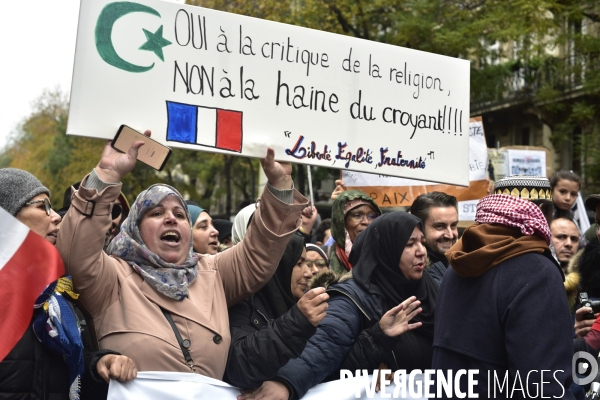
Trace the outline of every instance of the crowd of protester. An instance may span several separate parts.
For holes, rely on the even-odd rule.
[[[597,222],[585,233],[572,210],[580,190],[580,178],[572,172],[558,171],[550,178],[515,176],[496,181],[492,193],[479,201],[475,221],[459,238],[457,198],[437,191],[417,196],[409,211],[383,212],[369,194],[347,189],[340,180],[332,194],[332,217],[318,222],[318,210],[293,188],[290,164],[277,162],[271,148],[261,161],[268,183],[258,200],[239,211],[233,222],[212,218],[207,211],[166,184],[156,184],[139,193],[130,205],[120,182],[135,166],[140,142],[136,142],[127,153],[119,153],[107,144],[96,167],[79,182],[65,190],[63,207],[55,212],[49,200],[50,192],[37,178],[24,170],[0,168],[0,206],[58,249],[68,273],[45,291],[51,298],[55,285],[67,285],[72,293],[58,327],[42,306],[37,308],[28,330],[0,365],[0,399],[106,399],[109,380],[130,381],[141,371],[166,371],[195,373],[225,381],[241,389],[239,399],[300,399],[315,385],[340,378],[340,370],[480,370],[476,393],[488,399],[491,376],[523,377],[533,370],[555,371],[554,379],[543,379],[545,396],[582,398],[587,388],[573,383],[572,356],[580,350],[597,357],[600,346],[600,316],[592,307],[581,307],[581,295],[600,300],[600,194],[589,195],[584,203]],[[457,381],[463,392],[467,391],[467,379]],[[58,337],[46,333],[54,328]]]

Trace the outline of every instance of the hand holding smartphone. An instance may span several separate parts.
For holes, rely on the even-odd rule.
[[[159,171],[163,169],[172,152],[172,149],[125,125],[121,125],[116,135],[111,144],[112,147],[118,151],[126,153],[134,142],[143,140],[144,144],[139,150],[137,159],[147,165]]]

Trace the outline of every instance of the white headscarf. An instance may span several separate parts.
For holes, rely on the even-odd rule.
[[[232,232],[232,241],[234,245],[238,244],[242,240],[246,233],[249,224],[253,215],[256,210],[256,203],[252,203],[241,210],[236,216],[233,223]]]

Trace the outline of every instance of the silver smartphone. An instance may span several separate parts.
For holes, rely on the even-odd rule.
[[[139,141],[143,141],[144,145],[140,148],[137,159],[147,165],[159,171],[163,169],[172,152],[172,149],[164,145],[125,125],[121,125],[115,137],[112,142],[112,147],[119,151],[126,153],[134,142]]]

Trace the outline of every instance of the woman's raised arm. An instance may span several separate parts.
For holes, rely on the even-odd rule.
[[[120,193],[121,187],[120,180],[135,167],[138,150],[144,143],[140,141],[134,143],[128,153],[121,153],[112,148],[109,140],[95,169],[83,180],[79,190],[74,193],[70,207],[61,224],[56,245],[64,261],[67,272],[72,276],[75,288],[80,295],[80,302],[92,317],[99,315],[117,298],[117,270],[109,266],[117,262],[103,252],[105,236],[111,225],[111,210]],[[144,132],[149,137],[150,131]]]

